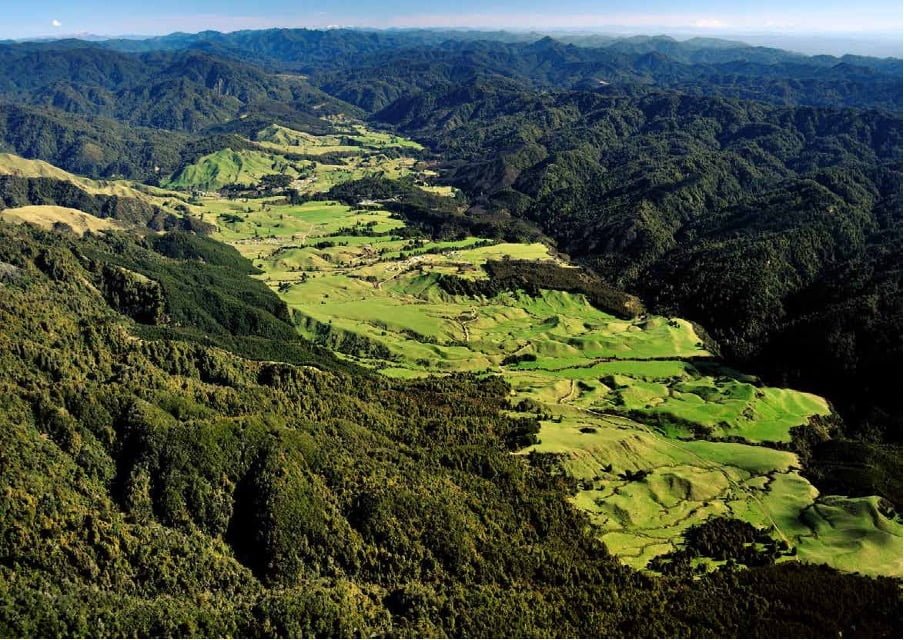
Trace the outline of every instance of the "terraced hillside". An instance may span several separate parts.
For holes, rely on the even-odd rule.
[[[529,261],[571,271],[545,245],[502,243],[474,237],[440,243],[420,236],[387,211],[320,200],[292,206],[280,197],[246,201],[204,200],[205,219],[217,221],[218,234],[264,271],[261,277],[291,307],[299,332],[344,357],[394,377],[410,378],[461,372],[501,375],[511,386],[511,411],[541,417],[540,442],[521,455],[554,454],[577,484],[573,503],[590,515],[596,533],[616,556],[637,569],[681,547],[682,534],[714,517],[737,518],[769,533],[768,553],[781,560],[792,558],[875,575],[901,575],[901,520],[877,498],[853,499],[821,495],[800,473],[800,463],[789,447],[795,429],[818,429],[808,424],[831,412],[823,398],[787,389],[765,387],[755,378],[724,368],[705,348],[695,328],[683,319],[614,313],[591,304],[586,294],[537,287],[494,291],[486,268]],[[697,558],[696,564],[719,564],[719,559]]]

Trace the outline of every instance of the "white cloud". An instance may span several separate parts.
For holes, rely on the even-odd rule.
[[[62,24],[59,20],[55,19],[54,18],[51,22],[51,25],[55,28],[59,28],[63,25]]]
[[[694,26],[702,29],[721,28],[727,26],[724,22],[718,19],[699,19],[694,22]]]
[[[749,32],[802,33],[886,33],[900,27],[900,15],[887,19],[846,10],[824,11],[816,13],[793,7],[794,3],[788,2],[789,7],[778,15],[764,11],[721,9],[717,15],[704,15],[681,12],[613,12],[601,11],[582,14],[552,13],[523,11],[515,14],[498,12],[441,14],[434,13],[412,14],[400,14],[390,11],[367,21],[367,26],[384,27],[432,27],[560,30],[601,30],[609,32],[692,32],[701,31],[737,34]]]

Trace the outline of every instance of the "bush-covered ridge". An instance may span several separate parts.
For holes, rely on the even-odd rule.
[[[466,279],[450,275],[442,275],[438,280],[439,286],[448,293],[457,294],[494,296],[502,291],[524,291],[532,295],[538,295],[541,289],[554,290],[584,294],[594,307],[622,318],[634,318],[645,310],[639,300],[602,282],[599,278],[579,268],[565,267],[551,262],[518,260],[490,260],[483,266],[489,276],[488,280]]]

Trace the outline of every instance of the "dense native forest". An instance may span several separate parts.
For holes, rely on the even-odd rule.
[[[902,62],[895,59],[813,56],[714,40],[545,38],[502,33],[272,30],[96,42],[0,43],[0,155],[0,212],[82,211],[84,230],[57,220],[45,230],[0,221],[0,621],[0,635],[359,636],[900,636],[901,581],[785,560],[767,532],[733,518],[712,518],[685,531],[681,548],[658,556],[645,572],[627,567],[594,534],[591,519],[568,499],[583,488],[554,454],[511,455],[539,443],[543,410],[513,405],[505,377],[462,373],[411,380],[382,377],[342,350],[385,355],[365,337],[311,340],[285,301],[264,284],[258,257],[238,251],[253,209],[323,200],[352,209],[376,204],[407,226],[390,230],[405,260],[459,242],[544,243],[581,270],[525,259],[489,259],[484,281],[449,272],[435,281],[444,294],[485,298],[552,291],[585,296],[593,307],[625,319],[648,313],[689,319],[707,351],[769,383],[825,396],[832,411],[778,446],[797,455],[803,476],[823,493],[847,497],[880,496],[884,514],[901,522]],[[383,233],[362,226],[336,229],[318,242],[323,251]],[[202,201],[214,192],[237,205],[217,218]],[[530,366],[535,355],[514,355],[504,365]],[[647,470],[623,471],[624,482],[643,482]]]

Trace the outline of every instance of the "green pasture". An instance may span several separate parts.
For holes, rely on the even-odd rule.
[[[269,126],[257,133],[254,141],[248,141],[256,148],[239,150],[223,149],[206,155],[181,169],[165,181],[164,187],[175,189],[193,189],[212,192],[232,184],[255,187],[265,175],[280,174],[293,178],[292,187],[304,193],[322,193],[339,184],[369,176],[380,176],[393,179],[412,174],[417,160],[399,151],[417,152],[423,148],[418,143],[390,133],[372,131],[359,124],[347,124],[345,133],[318,136],[276,125]],[[424,186],[429,190],[435,190],[442,195],[453,195],[450,188]]]
[[[420,144],[395,134],[373,131],[360,124],[349,125],[347,131],[343,133],[324,135],[316,135],[273,124],[256,133],[255,141],[262,146],[284,153],[293,153],[309,155],[343,152],[379,151],[389,149],[405,149],[418,151],[423,148]]]
[[[305,163],[288,161],[283,156],[251,150],[235,151],[231,149],[223,149],[202,157],[194,163],[185,167],[165,183],[166,187],[176,189],[195,188],[210,191],[216,190],[230,184],[238,184],[246,186],[252,186],[258,183],[263,176],[271,174],[285,174],[294,178],[300,175]]]

